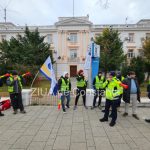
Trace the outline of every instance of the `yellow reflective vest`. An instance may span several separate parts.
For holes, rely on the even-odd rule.
[[[119,81],[115,78],[114,78],[110,81],[106,80],[103,84],[103,88],[107,88],[106,89],[105,93],[106,99],[110,100],[114,100],[118,99],[118,97],[120,94],[120,87],[119,83],[121,82],[117,82]]]
[[[9,77],[10,83],[13,85],[9,85],[8,88],[8,92],[10,93],[14,93],[14,85],[12,84],[14,80],[13,77]],[[21,78],[18,76],[19,85],[22,90],[22,87]]]
[[[68,83],[67,81],[67,85],[64,79],[62,77],[61,82],[62,80],[61,87],[61,92],[69,91],[69,87],[70,79],[67,79]]]
[[[100,80],[98,76],[96,76],[95,79],[95,87],[98,91],[98,89],[103,89],[104,76],[101,76]]]

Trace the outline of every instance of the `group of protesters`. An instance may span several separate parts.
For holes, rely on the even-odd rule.
[[[122,72],[117,72],[113,71],[109,72],[109,73],[105,79],[105,77],[101,71],[99,71],[97,76],[94,78],[93,82],[94,96],[93,101],[93,105],[90,109],[94,109],[97,107],[102,110],[101,102],[104,95],[106,99],[105,104],[105,109],[101,111],[104,112],[104,117],[99,120],[100,122],[104,122],[108,121],[108,118],[111,117],[111,121],[109,124],[112,128],[116,123],[117,117],[117,113],[119,110],[122,98],[125,103],[125,108],[124,112],[122,116],[127,118],[129,109],[129,104],[132,103],[132,115],[135,119],[139,120],[139,116],[137,114],[137,101],[141,102],[140,101],[140,88],[134,71],[130,71],[127,76],[128,77],[123,77],[121,73]],[[58,88],[60,96],[62,107],[63,114],[64,113],[66,113],[66,109],[70,108],[69,104],[70,102],[71,81],[69,77],[69,73],[68,72],[64,72],[64,73],[60,78],[58,81]],[[83,103],[85,109],[89,109],[86,105],[86,91],[88,82],[85,77],[84,75],[84,71],[83,70],[79,70],[76,78],[77,82],[76,96],[73,110],[77,110],[77,106],[80,95],[82,95]],[[150,99],[150,81],[148,84],[147,91]],[[97,98],[99,98],[98,101],[98,105],[96,105]],[[145,119],[145,121],[150,122],[150,120],[149,119]],[[66,105],[65,104],[65,96],[67,100]],[[111,114],[110,112],[111,109]]]
[[[102,104],[101,106],[102,98],[103,97],[105,97],[106,101],[105,102],[105,109],[101,111],[104,112],[104,116],[98,121],[103,122],[109,121],[108,120],[108,118],[111,117],[111,121],[108,125],[113,126],[116,124],[117,116],[117,111],[118,113],[120,107],[121,101],[122,99],[125,103],[125,110],[122,116],[127,118],[129,109],[129,104],[132,103],[132,115],[135,119],[139,120],[139,118],[137,114],[137,101],[141,102],[140,101],[140,88],[134,71],[130,71],[127,76],[128,77],[123,77],[121,73],[122,72],[118,72],[112,71],[108,73],[107,77],[104,76],[102,71],[99,71],[97,75],[95,77],[93,81],[94,97],[90,100],[93,101],[93,105],[91,108],[92,110],[96,108],[102,109]],[[13,108],[13,114],[17,114],[19,108],[21,113],[26,113],[26,112],[23,105],[22,98],[21,90],[22,92],[22,86],[21,77],[19,76],[18,75],[17,71],[13,71],[11,75],[7,78],[6,82],[8,87],[8,91],[10,95],[11,104]],[[63,73],[63,74],[58,81],[58,86],[59,96],[61,100],[62,109],[63,113],[66,113],[66,109],[70,109],[70,102],[71,82],[68,71]],[[89,109],[86,105],[86,91],[88,83],[88,82],[85,77],[84,72],[83,70],[79,70],[77,74],[76,81],[77,79],[76,87],[77,85],[76,91],[76,95],[74,105],[74,110],[77,110],[77,106],[80,95],[82,95],[83,103],[85,109]],[[147,87],[148,96],[150,99],[150,80]],[[1,108],[0,110],[0,116],[4,116],[5,115],[1,112]],[[150,119],[145,119],[145,121],[150,123]],[[98,103],[96,106],[97,99],[98,97]],[[65,103],[65,99],[66,97],[67,101]]]

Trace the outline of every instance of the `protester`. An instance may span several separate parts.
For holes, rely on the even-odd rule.
[[[150,100],[150,79],[147,86],[147,89],[148,97]],[[150,119],[145,119],[146,122],[150,123]]]
[[[22,86],[21,79],[18,75],[17,71],[13,71],[12,74],[13,75],[9,77],[6,82],[8,86],[8,91],[10,95],[11,102],[14,112],[12,113],[17,114],[18,111],[17,111],[19,108],[21,113],[26,113],[26,110],[25,112],[24,107],[22,101]]]
[[[120,96],[117,102],[117,110],[120,111],[121,100],[122,98],[123,92],[123,88],[124,87],[120,86]],[[116,78],[120,80],[122,82],[123,82],[125,78],[122,76],[121,72],[117,72],[117,74]]]
[[[109,74],[109,76],[107,80],[103,83],[103,87],[106,87],[106,95],[105,93],[106,97],[105,108],[105,113],[103,118],[99,120],[101,121],[99,122],[104,122],[108,121],[109,112],[110,106],[112,109],[112,119],[109,125],[112,127],[113,126],[116,124],[117,116],[117,103],[116,103],[119,98],[120,94],[119,86],[120,86],[118,81],[115,77],[115,75],[116,75],[114,71],[111,71]]]
[[[131,101],[132,103],[132,115],[135,119],[139,120],[139,118],[137,114],[137,99],[140,103],[140,88],[137,81],[136,76],[134,71],[130,71],[127,78],[122,82],[127,85],[128,85],[128,89],[124,89],[123,94],[123,99],[125,102],[125,113],[123,115],[124,117],[128,116],[129,104]]]
[[[64,76],[60,76],[62,77],[58,80],[58,89],[60,94],[61,92],[61,103],[63,112],[66,113],[65,104],[65,97],[67,99],[66,108],[70,108],[69,104],[70,102],[70,98],[71,84],[69,77],[69,76],[68,72],[64,72],[63,75]]]
[[[101,110],[101,103],[102,97],[104,93],[103,83],[105,82],[105,77],[103,76],[101,71],[99,71],[97,76],[94,78],[93,83],[93,87],[95,91],[93,103],[93,106],[90,108],[92,109],[96,108],[95,104],[96,106],[96,101],[97,97],[99,97],[98,106]]]
[[[88,109],[86,105],[86,95],[87,81],[86,82],[83,70],[79,70],[77,77],[76,76],[77,82],[77,87],[76,94],[77,94],[75,99],[75,103],[74,110],[78,109],[77,108],[78,99],[79,99],[81,93],[83,100],[83,104],[86,109]]]

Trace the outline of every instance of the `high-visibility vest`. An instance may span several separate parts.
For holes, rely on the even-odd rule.
[[[103,87],[106,87],[106,92],[105,93],[106,99],[110,100],[114,100],[118,99],[119,94],[120,96],[120,91],[119,86],[120,86],[118,81],[114,78],[110,81],[106,80],[103,84]]]
[[[94,78],[96,79],[95,83],[95,87],[98,91],[98,89],[103,89],[104,76],[102,76],[99,80],[99,77],[97,76]]]
[[[8,91],[9,93],[13,93],[14,91],[14,85],[10,85],[9,87],[8,85]],[[19,85],[22,90],[22,87],[21,78],[18,76]],[[12,83],[14,81],[13,77],[9,77],[10,82]]]
[[[121,86],[119,86],[120,92],[120,94],[123,94],[123,87]],[[121,82],[125,79],[122,75],[121,77]]]
[[[86,85],[86,80],[84,79],[79,80],[81,81],[77,81],[77,87],[85,87]]]
[[[70,81],[71,80],[67,79],[67,85],[64,79],[62,77],[61,79],[62,83],[61,84],[61,92],[69,91],[69,85]]]

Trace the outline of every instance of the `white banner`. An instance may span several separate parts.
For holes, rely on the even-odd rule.
[[[92,46],[91,43],[88,47],[88,49],[86,53],[86,57],[84,67],[85,70],[87,70],[91,68],[91,54],[92,50]]]

